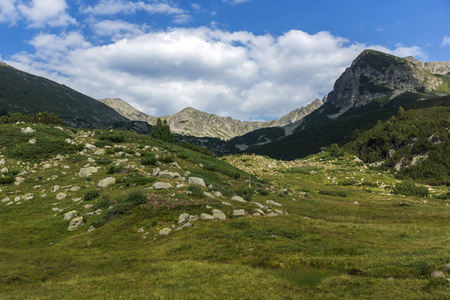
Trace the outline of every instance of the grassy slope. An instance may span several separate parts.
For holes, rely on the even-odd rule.
[[[254,195],[252,200],[262,203],[270,199],[282,204],[289,216],[229,218],[233,209],[243,208],[248,212],[257,206],[230,201],[231,192],[226,197],[233,206],[224,206],[219,199],[206,200],[186,195],[184,188],[165,191],[144,190],[144,186],[122,187],[118,184],[100,191],[101,195],[107,194],[116,199],[138,189],[148,193],[148,205],[137,207],[130,213],[90,232],[86,229],[96,221],[96,216],[87,217],[87,224],[74,232],[67,232],[68,221],[63,220],[62,214],[73,209],[83,213],[93,210],[82,208],[89,202],[73,203],[72,198],[81,197],[101,179],[108,176],[120,178],[122,174],[108,175],[104,167],[88,181],[76,175],[80,167],[88,164],[88,156],[96,157],[91,150],[85,155],[70,154],[68,158],[49,169],[34,168],[34,162],[22,163],[6,156],[6,166],[10,168],[19,165],[22,170],[30,169],[27,173],[17,175],[26,179],[21,185],[1,185],[0,199],[34,193],[34,199],[8,206],[0,202],[0,299],[57,299],[91,297],[97,299],[125,298],[130,299],[164,298],[195,299],[215,298],[248,299],[330,298],[413,299],[444,299],[450,292],[448,281],[429,280],[428,274],[447,263],[449,235],[447,226],[450,215],[448,201],[391,195],[390,191],[396,181],[392,176],[368,169],[348,156],[337,160],[322,154],[291,162],[277,161],[258,156],[230,156],[222,159],[262,179],[259,187],[270,191],[268,196]],[[160,143],[141,136],[125,133],[127,149],[138,151],[137,145],[148,145],[159,148],[156,154],[172,153],[182,170],[163,164],[160,168],[180,172],[191,171],[224,191],[238,191],[246,186],[245,173],[238,179],[203,169],[198,164],[215,164],[219,169],[237,172],[234,168],[222,162],[185,149]],[[182,212],[197,214],[210,211],[206,206],[222,209],[229,219],[221,222],[197,221],[194,227],[170,233],[167,237],[160,237],[157,230],[174,224]],[[50,190],[53,185],[82,187],[78,192],[69,192],[67,199],[57,200]],[[81,142],[94,142],[101,133],[87,137],[81,130],[73,138]],[[323,195],[324,191],[343,192],[346,197]],[[131,155],[127,164],[139,165],[139,157]],[[436,187],[432,195],[446,193],[448,188]],[[124,159],[118,154],[107,154],[111,160]],[[151,167],[139,168],[141,174],[151,173]],[[354,179],[353,185],[337,185]],[[64,210],[60,213],[51,210],[56,207]],[[145,233],[138,233],[138,228],[144,228]],[[37,124],[38,132],[45,130]],[[0,154],[9,155],[4,148]]]

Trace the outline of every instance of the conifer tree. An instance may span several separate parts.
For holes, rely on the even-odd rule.
[[[170,127],[167,122],[167,120],[162,121],[159,117],[155,126],[154,126],[152,131],[150,135],[153,138],[164,141],[169,143],[173,143],[175,142],[175,138],[174,134],[170,131]]]

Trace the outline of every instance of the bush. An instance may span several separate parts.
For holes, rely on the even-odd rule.
[[[351,186],[356,185],[356,181],[351,179],[349,179],[341,181],[337,184],[344,186]]]
[[[199,146],[188,142],[182,142],[178,144],[183,147],[200,153],[209,156],[214,157],[213,153],[208,149],[204,147]]]
[[[11,174],[6,174],[8,175],[4,175],[0,177],[0,184],[11,184],[15,182],[15,176]]]
[[[155,165],[158,161],[154,153],[149,152],[144,155],[146,156],[141,157],[140,164],[143,165]],[[142,156],[142,153],[141,154]]]
[[[341,149],[339,147],[336,143],[334,143],[330,145],[330,146],[327,150],[330,154],[331,156],[335,157],[339,157],[344,156],[344,151]]]
[[[160,120],[162,119],[158,118],[157,122],[153,128],[151,133],[150,134],[151,137],[156,139],[170,143],[174,143],[175,141],[175,137],[173,133],[171,132],[170,127],[167,122],[167,120],[162,121]]]
[[[124,169],[123,165],[112,165],[107,167],[107,174],[112,174],[119,173],[124,170]]]
[[[125,136],[124,138],[123,134],[117,133],[102,133],[99,139],[103,141],[103,140],[107,140],[113,143],[120,143],[125,141]]]
[[[417,185],[412,181],[405,181],[395,185],[394,191],[394,194],[401,194],[407,196],[412,196],[427,197],[429,193],[429,189],[423,186]]]
[[[166,163],[170,163],[174,162],[174,157],[172,155],[168,154],[166,155],[162,155],[159,159],[159,161]]]
[[[96,163],[102,165],[107,165],[112,163],[112,160],[107,158],[99,158],[95,160]]]
[[[198,198],[203,198],[205,197],[203,193],[203,191],[201,187],[196,185],[195,185],[188,187],[188,191],[191,191],[192,193],[191,195]]]
[[[306,166],[304,167],[296,167],[288,169],[287,172],[292,173],[297,173],[310,175],[312,171],[313,172],[316,172],[324,168],[312,166]]]
[[[155,182],[158,180],[154,177],[145,177],[139,174],[134,174],[134,176],[125,177],[121,179],[121,182],[125,184],[125,186],[129,186],[144,185]]]
[[[98,190],[91,190],[87,192],[86,192],[84,196],[84,201],[89,201],[97,198],[101,195],[100,194]]]
[[[147,198],[145,194],[144,193],[140,191],[129,193],[125,201],[131,203],[135,206],[137,206],[141,204],[145,204],[147,202]]]
[[[94,203],[94,210],[101,209],[103,210],[109,208],[111,205],[111,200],[109,196],[108,195],[104,195],[100,200],[99,199],[95,205]]]
[[[106,146],[111,146],[111,147],[115,144],[109,140],[100,140],[95,142],[94,141],[94,145],[98,148],[104,148]]]

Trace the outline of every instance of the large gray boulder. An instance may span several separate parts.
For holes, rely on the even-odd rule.
[[[160,171],[157,176],[163,178],[169,178],[171,179],[180,177],[180,174],[176,172],[164,171]]]
[[[78,215],[77,211],[73,210],[75,211],[71,211],[64,214],[64,218],[62,219],[67,220],[71,220],[76,217],[77,217],[77,213]]]
[[[195,186],[193,185],[204,187],[206,187],[206,185],[203,179],[202,178],[194,177],[189,177],[188,184],[189,182],[189,186]]]
[[[69,232],[77,230],[80,227],[84,224],[84,220],[83,216],[79,216],[81,217],[76,217],[71,220],[68,228],[67,229]]]
[[[242,209],[238,209],[240,210],[234,210],[233,215],[235,217],[244,217],[245,215],[245,211]]]
[[[89,167],[87,168],[81,168],[79,172],[79,176],[82,177],[88,177],[98,172],[98,169],[94,167]]]
[[[200,215],[200,219],[203,220],[213,220],[214,218],[213,216],[208,214],[202,213]]]
[[[156,182],[154,185],[154,189],[157,190],[164,189],[168,189],[172,188],[172,185],[170,183],[162,182]]]
[[[231,200],[240,202],[242,203],[246,203],[247,201],[242,198],[243,197],[237,196],[233,196],[231,199]]]
[[[213,209],[213,218],[221,221],[226,220],[226,215],[221,211],[217,209]]]
[[[112,177],[108,177],[102,180],[98,183],[98,187],[103,188],[107,187],[116,183],[116,179]]]

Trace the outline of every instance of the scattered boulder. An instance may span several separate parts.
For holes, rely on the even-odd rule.
[[[71,188],[70,191],[75,192],[79,190],[81,188],[77,186],[75,186]]]
[[[444,278],[446,277],[444,273],[440,271],[435,271],[431,273],[430,276],[430,277],[435,278]]]
[[[259,209],[254,209],[255,212],[263,216],[265,215],[264,211],[258,208]]]
[[[94,167],[89,167],[85,168],[81,168],[79,172],[79,177],[88,177],[98,172],[98,169]]]
[[[82,216],[78,217],[76,217],[71,220],[69,225],[67,229],[69,232],[77,230],[77,229],[83,225],[84,225],[84,217]]]
[[[185,228],[189,228],[193,226],[190,222],[188,222],[182,225],[182,226],[176,229],[176,230],[180,230]]]
[[[173,162],[169,164],[171,167],[175,168],[179,168],[180,170],[180,168],[177,162]]]
[[[233,215],[235,217],[241,217],[245,216],[245,211],[242,209],[238,209],[240,210],[234,210]]]
[[[77,211],[73,210],[75,211],[72,211],[65,213],[63,219],[66,220],[70,220],[76,217],[77,217],[78,214]]]
[[[206,187],[206,185],[203,179],[202,178],[194,177],[189,177],[189,182],[188,180],[189,186],[198,185],[196,186]]]
[[[273,217],[278,216],[278,214],[273,212],[271,212],[265,215],[268,217]]]
[[[95,155],[103,155],[107,152],[106,151],[105,149],[99,149],[95,151],[94,154]]]
[[[169,178],[171,179],[180,177],[180,174],[176,172],[164,171],[160,171],[162,172],[159,172],[157,176],[163,178]]]
[[[215,198],[211,193],[207,192],[203,192],[204,196],[208,198]]]
[[[84,148],[88,150],[96,150],[96,146],[92,145],[93,144],[86,143]]]
[[[113,177],[108,177],[102,180],[98,183],[98,187],[103,188],[107,187],[116,183],[116,179]]]
[[[184,213],[180,215],[179,218],[178,224],[180,224],[186,221],[190,216],[190,214],[186,213]]]
[[[450,264],[448,264],[444,267],[444,271],[450,273]]]
[[[67,194],[63,193],[58,193],[56,197],[57,200],[61,200],[67,197]]]
[[[160,171],[160,169],[158,168],[154,168],[152,171],[151,175],[156,177],[156,175],[157,177]]]
[[[30,127],[25,127],[27,128],[21,128],[21,132],[24,133],[33,133],[37,131],[35,130],[34,129]]]
[[[166,236],[173,230],[169,228],[165,228],[159,231],[159,235],[164,236]]]
[[[221,211],[217,209],[213,209],[213,218],[221,221],[224,220],[226,220],[226,215]]]
[[[248,202],[242,198],[243,197],[238,196],[234,196],[230,199],[236,201],[243,203],[244,203]]]
[[[2,158],[0,161],[0,165],[4,165],[6,163],[5,159]]]
[[[213,220],[214,218],[213,216],[208,214],[203,213],[201,214],[200,215],[200,219],[203,220]]]
[[[222,193],[218,191],[214,191],[213,193],[212,191],[212,195],[215,197],[219,198],[223,198],[223,194]]]
[[[187,186],[185,184],[179,183],[181,184],[177,184],[176,188],[184,188]]]
[[[60,186],[58,185],[56,185],[51,188],[51,192],[55,192],[59,190]]]
[[[276,211],[274,212],[280,215],[283,215],[284,214],[283,211],[277,209],[273,210]]]
[[[282,207],[282,204],[276,202],[272,200],[268,200],[267,199],[266,204],[273,205],[277,206]]]
[[[224,205],[227,206],[232,206],[232,204],[228,202],[222,201],[224,202],[220,202]]]
[[[156,182],[154,185],[154,189],[157,190],[164,189],[168,189],[172,188],[172,185],[170,183],[162,182]]]
[[[36,144],[36,140],[34,137],[32,140],[31,138],[28,142],[31,144]]]

